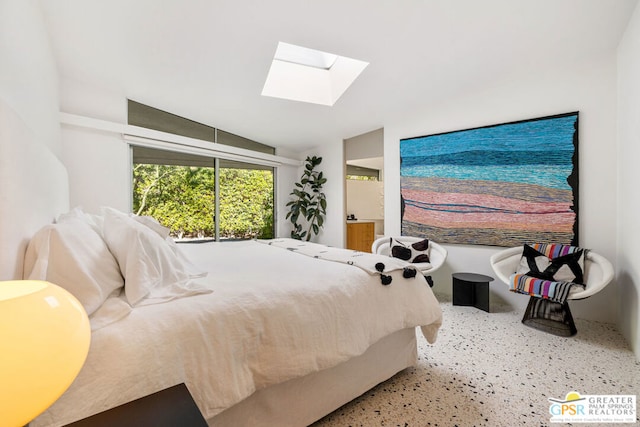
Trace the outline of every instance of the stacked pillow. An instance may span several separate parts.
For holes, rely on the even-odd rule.
[[[110,295],[124,286],[124,280],[117,263],[104,240],[94,229],[80,210],[66,215],[58,223],[45,226],[34,235],[27,248],[24,265],[24,279],[45,280],[64,288],[75,296],[84,307],[88,315],[93,314]]]
[[[169,230],[150,217],[131,216],[110,208],[103,208],[100,215],[90,215],[78,208],[60,216],[55,224],[47,225],[37,232],[29,243],[25,256],[24,279],[46,280],[64,288],[73,294],[81,303],[90,316],[97,311],[110,296],[120,294],[124,289],[124,297],[130,306],[134,306],[158,303],[185,296],[212,292],[207,288],[193,280],[205,276],[206,272],[198,270],[181,255],[172,239],[168,238]]]
[[[120,270],[125,278],[125,295],[131,305],[156,303],[184,296],[210,292],[210,290],[192,281],[194,279],[206,276],[207,272],[199,271],[179,255],[176,247],[166,240],[170,231],[149,217],[132,217],[114,209],[104,207],[103,212],[104,216],[103,235],[108,247],[119,264]]]

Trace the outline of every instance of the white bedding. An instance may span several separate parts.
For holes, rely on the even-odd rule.
[[[180,249],[196,266],[210,272],[201,282],[212,289],[212,293],[187,297],[160,304],[135,307],[123,318],[93,332],[89,356],[79,376],[62,398],[33,422],[31,426],[62,425],[182,382],[186,383],[205,418],[209,418],[249,396],[256,390],[336,365],[362,353],[371,345],[390,333],[409,327],[420,326],[428,341],[434,341],[442,320],[440,307],[423,277],[404,279],[401,270],[388,273],[394,278],[390,286],[381,285],[380,278],[354,266],[316,259],[253,241],[179,245]],[[91,321],[101,322],[99,310]]]

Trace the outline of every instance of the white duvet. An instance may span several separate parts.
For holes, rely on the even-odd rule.
[[[90,351],[86,363],[72,386],[53,406],[31,423],[32,427],[65,424],[182,382],[186,383],[204,417],[209,418],[249,396],[258,389],[334,366],[366,351],[368,347],[390,333],[409,327],[420,326],[426,338],[433,343],[443,317],[438,303],[423,277],[404,279],[401,270],[389,273],[393,279],[391,285],[383,286],[378,275],[341,263],[317,259],[253,241],[179,245],[181,250],[197,266],[210,272],[202,281],[212,289],[212,293],[182,298],[161,304],[136,307],[125,317],[93,332]]]

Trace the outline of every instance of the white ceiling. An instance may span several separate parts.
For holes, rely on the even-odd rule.
[[[197,0],[40,0],[62,81],[77,82],[122,94],[128,98],[265,143],[296,151],[369,132],[415,109],[428,111],[444,99],[525,72],[543,72],[546,68],[613,52],[638,0]],[[363,73],[332,107],[260,96],[277,44],[281,41],[369,62]]]

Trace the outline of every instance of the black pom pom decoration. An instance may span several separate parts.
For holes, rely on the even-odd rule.
[[[388,275],[381,274],[381,283],[384,285],[389,285],[392,281],[392,277]]]
[[[385,265],[383,263],[379,262],[375,264],[375,269],[379,272],[383,272],[385,267]]]
[[[403,277],[409,279],[407,278],[412,278],[416,276],[416,272],[415,268],[407,267],[406,266],[403,270]]]
[[[433,280],[431,276],[425,276],[425,278],[430,287],[433,287],[434,285],[434,284]]]

